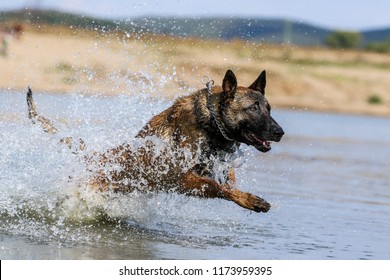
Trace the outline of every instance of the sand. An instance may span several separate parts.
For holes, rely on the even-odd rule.
[[[172,98],[189,93],[204,86],[200,81],[204,74],[215,80],[216,84],[220,84],[227,69],[233,69],[240,85],[249,86],[264,68],[267,72],[267,97],[274,107],[375,115],[390,116],[390,56],[385,54],[377,54],[360,51],[339,51],[317,48],[301,48],[294,46],[272,46],[248,42],[234,41],[228,42],[141,35],[125,34],[102,34],[73,32],[58,32],[47,32],[25,31],[19,40],[13,39],[8,43],[8,56],[0,56],[0,89],[8,91],[23,92],[30,86],[37,92],[65,94],[102,94],[106,95],[127,94],[149,94],[163,98]],[[377,99],[376,103],[369,102],[373,97]]]

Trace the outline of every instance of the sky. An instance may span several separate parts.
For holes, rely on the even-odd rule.
[[[154,0],[150,1],[128,0],[110,0],[106,1],[98,0],[19,0],[5,1],[1,0],[0,5],[0,10],[20,9],[25,7],[36,8],[48,8],[104,18],[132,18],[145,15],[202,17],[213,16],[282,18],[299,21],[327,28],[349,30],[363,30],[390,27],[390,0],[372,0],[368,1],[358,0],[328,0],[324,1],[308,0],[213,0]]]

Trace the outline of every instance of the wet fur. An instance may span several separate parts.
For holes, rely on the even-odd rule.
[[[95,153],[84,157],[87,168],[94,166],[89,183],[93,188],[103,191],[130,192],[136,189],[142,191],[175,191],[183,194],[207,198],[219,198],[232,201],[244,208],[258,212],[267,212],[270,208],[270,204],[258,196],[238,190],[235,186],[236,181],[232,161],[225,171],[223,180],[217,179],[213,171],[213,165],[228,158],[235,153],[241,142],[251,145],[263,152],[267,152],[270,148],[267,141],[279,141],[284,133],[282,129],[270,115],[270,107],[265,97],[265,72],[263,71],[256,81],[249,87],[240,87],[233,72],[228,69],[221,86],[216,86],[211,89],[211,103],[216,113],[216,118],[222,125],[225,132],[233,141],[226,139],[218,128],[207,104],[207,88],[198,91],[188,96],[178,98],[173,105],[151,119],[136,136],[144,140],[142,146],[136,147],[127,143],[102,153]],[[53,133],[57,131],[51,121],[37,114],[30,88],[27,95],[30,117],[34,123],[39,123],[47,133]],[[62,141],[67,144],[73,149],[71,137]],[[156,138],[162,141],[163,147],[157,146],[155,142]],[[79,150],[86,148],[82,141]],[[135,181],[143,181],[135,186]],[[161,168],[166,169],[162,173]]]

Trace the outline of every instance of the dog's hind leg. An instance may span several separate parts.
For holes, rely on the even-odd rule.
[[[43,116],[39,115],[38,114],[36,110],[36,105],[33,99],[33,96],[32,91],[30,87],[28,87],[27,98],[28,112],[28,116],[32,121],[34,124],[37,123],[41,126],[44,131],[50,134],[54,134],[58,132],[58,131],[50,120]]]
[[[240,206],[247,209],[252,210],[256,212],[267,212],[270,208],[270,204],[266,201],[259,197],[249,193],[243,192],[237,189],[232,189],[230,185],[226,184],[222,185],[211,179],[194,174],[192,171],[188,171],[188,172],[184,174],[180,180],[180,187],[179,192],[184,194],[201,197],[208,198],[219,198],[229,200],[234,202]]]

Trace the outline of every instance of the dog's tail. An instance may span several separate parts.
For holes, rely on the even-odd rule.
[[[30,87],[28,87],[27,95],[28,115],[32,122],[34,124],[38,123],[42,128],[44,131],[50,134],[55,134],[58,132],[57,128],[53,125],[52,121],[43,116],[38,114],[36,110],[36,105],[33,99],[33,95],[32,91]],[[76,153],[80,150],[85,150],[86,146],[83,140],[79,138],[79,143],[78,148],[74,148],[73,143],[73,138],[71,137],[63,137],[65,138],[61,138],[60,142],[67,145],[70,149],[72,149],[74,153]]]
[[[30,87],[28,87],[27,95],[28,115],[28,116],[34,124],[37,123],[42,127],[44,131],[50,134],[56,134],[58,131],[50,120],[43,116],[39,115],[38,114],[36,110],[36,105],[33,99],[33,96],[32,91]]]

